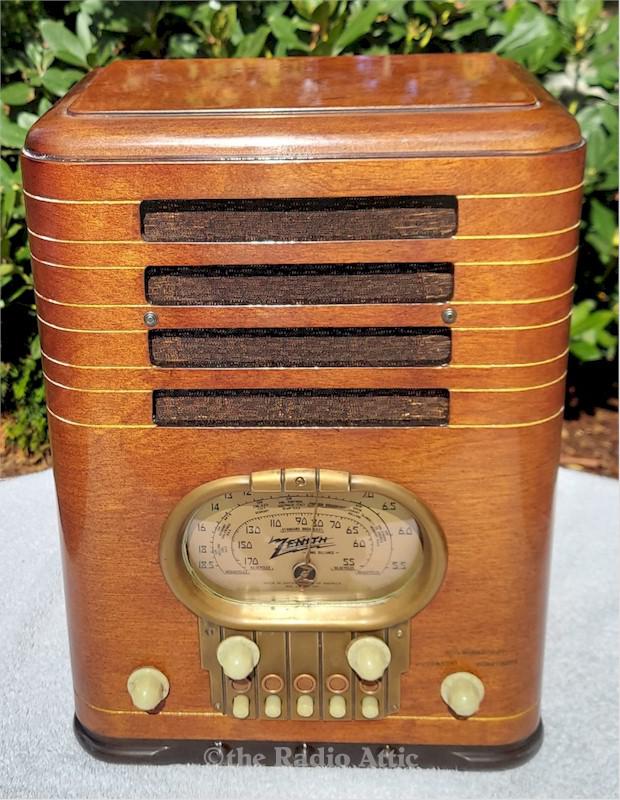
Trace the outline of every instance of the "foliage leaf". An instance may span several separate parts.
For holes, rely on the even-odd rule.
[[[19,106],[26,105],[34,99],[35,93],[32,87],[22,82],[17,82],[2,87],[0,94],[1,102],[10,106]]]
[[[4,114],[0,118],[0,142],[2,146],[12,149],[20,149],[24,143],[26,135],[26,130],[11,120]]]
[[[346,26],[336,42],[334,48],[334,54],[340,53],[347,47],[370,31],[374,22],[382,9],[383,3],[376,0],[370,0],[366,5],[359,5],[359,9],[350,16]]]
[[[270,32],[269,26],[265,25],[261,25],[254,31],[244,36],[240,43],[235,50],[235,57],[255,57],[259,56],[263,49]]]
[[[79,66],[88,67],[87,52],[83,44],[77,36],[67,29],[63,23],[50,20],[43,20],[40,24],[40,30],[45,42],[48,46],[53,54],[60,60],[75,66]]]

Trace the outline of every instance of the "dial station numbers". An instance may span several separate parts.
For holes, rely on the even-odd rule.
[[[211,498],[196,509],[185,526],[183,541],[183,555],[194,582],[208,590],[247,602],[258,601],[289,602],[294,599],[304,602],[327,599],[371,599],[384,596],[395,590],[421,566],[423,553],[419,526],[409,510],[389,496],[362,490],[313,496],[299,493],[253,495],[251,491],[232,491]]]

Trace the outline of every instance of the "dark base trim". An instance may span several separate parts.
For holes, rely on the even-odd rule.
[[[101,760],[118,763],[142,763],[157,764],[196,763],[237,766],[317,766],[403,768],[411,767],[471,770],[495,770],[515,767],[524,763],[536,754],[542,744],[543,734],[542,721],[530,736],[516,743],[494,746],[366,744],[239,741],[118,739],[99,736],[88,731],[76,717],[74,721],[74,730],[78,741],[89,754]]]

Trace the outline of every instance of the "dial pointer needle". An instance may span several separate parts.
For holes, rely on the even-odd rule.
[[[311,529],[308,536],[308,543],[306,549],[304,560],[296,565],[293,570],[294,579],[298,586],[302,589],[312,585],[316,578],[316,568],[310,562],[317,521],[318,507],[319,477],[319,469],[315,467],[315,486],[314,509]]]
[[[309,565],[310,561],[312,547],[315,534],[318,509],[319,476],[319,470],[315,469],[315,490],[314,507],[313,518],[304,563]]]

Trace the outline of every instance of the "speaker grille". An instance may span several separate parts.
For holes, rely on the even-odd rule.
[[[153,419],[158,426],[181,427],[395,427],[438,426],[447,424],[449,413],[449,392],[442,389],[292,389],[237,389],[232,390],[156,390],[153,394]]]
[[[392,328],[278,328],[244,329],[165,329],[149,331],[149,347],[152,364],[164,367],[224,368],[333,367],[374,367],[437,365],[449,362],[451,347],[450,330],[443,328],[396,327]]]
[[[154,242],[180,242],[333,241],[433,238],[448,238],[457,231],[457,200],[453,196],[399,197],[380,197],[194,200],[154,200],[141,202],[142,233],[144,240]]]
[[[377,263],[367,264],[241,265],[204,267],[183,266],[175,267],[147,267],[145,274],[145,290],[147,299],[155,305],[314,305],[384,303],[413,303],[442,302],[450,299],[453,291],[453,264],[423,264]]]

